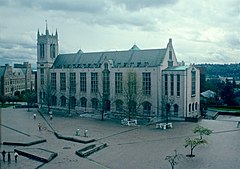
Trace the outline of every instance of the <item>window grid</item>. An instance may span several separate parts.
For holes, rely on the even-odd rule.
[[[172,74],[170,75],[171,85],[171,94],[173,97],[174,93],[174,75]]]
[[[60,73],[60,90],[62,91],[66,91],[66,74],[64,73]]]
[[[41,85],[44,85],[44,68],[40,68],[40,81]]]
[[[180,96],[180,75],[178,73],[177,78],[177,96]]]
[[[147,95],[151,95],[151,73],[150,72],[148,73],[143,73],[143,94]]]
[[[80,73],[80,92],[86,92],[86,73],[84,72],[85,73]]]
[[[94,72],[95,73],[91,73],[91,92],[93,93],[97,93],[98,91],[98,73]]]
[[[45,48],[44,44],[40,44],[40,58],[44,58],[44,51],[45,53],[44,49],[45,51],[44,46]]]
[[[123,89],[122,86],[122,73],[121,72],[117,72],[116,74],[115,72],[115,93],[117,94],[121,94]]]
[[[51,88],[52,90],[56,90],[56,73],[54,72],[55,73],[51,73]]]
[[[166,73],[164,77],[165,79],[165,95],[168,95],[168,75]]]
[[[72,92],[76,92],[76,73],[70,73],[70,91]]]
[[[192,96],[196,95],[196,71],[192,71]]]

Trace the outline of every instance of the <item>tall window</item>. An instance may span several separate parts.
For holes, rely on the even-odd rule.
[[[169,50],[169,60],[172,60],[172,52],[173,51]]]
[[[74,72],[75,73],[70,73],[70,91],[72,92],[76,92],[76,73]]]
[[[56,90],[56,73],[54,72],[55,73],[51,73],[51,88],[52,90]]]
[[[64,73],[60,73],[60,90],[62,91],[66,91],[66,74]]]
[[[173,97],[174,93],[174,75],[172,74],[170,75],[171,85],[171,94]]]
[[[66,105],[66,97],[65,96],[61,96],[60,100],[61,98],[61,107],[65,107]]]
[[[165,83],[164,87],[165,85],[165,95],[168,95],[168,75],[166,73],[164,76]]]
[[[143,73],[142,75],[143,77],[143,81],[142,79],[143,85],[143,94],[147,95],[151,95],[151,73]]]
[[[44,58],[44,53],[45,51],[44,46],[45,48],[44,44],[40,44],[40,58]]]
[[[110,71],[108,69],[108,64],[106,63],[104,64],[103,77],[103,93],[105,96],[103,97],[107,97],[110,93]]]
[[[192,81],[192,92],[191,92],[193,97],[194,96],[196,95],[196,72],[194,69],[192,72],[192,79],[191,77]]]
[[[41,85],[44,85],[44,68],[40,68],[40,81]]]
[[[56,53],[54,52],[56,51],[55,48],[55,44],[50,44],[50,56],[51,58],[55,58]]]
[[[98,91],[98,73],[94,72],[95,73],[91,73],[91,92],[93,93],[97,93]]]
[[[115,93],[117,94],[121,94],[123,89],[122,86],[122,72],[119,72],[115,73]]]
[[[86,92],[86,73],[84,72],[85,73],[80,73],[80,92]]]
[[[177,96],[180,96],[180,75],[178,73],[177,78]]]
[[[136,74],[135,72],[130,72],[128,75],[128,85],[127,83],[128,87],[128,92],[130,95],[135,94],[136,94],[137,83]]]

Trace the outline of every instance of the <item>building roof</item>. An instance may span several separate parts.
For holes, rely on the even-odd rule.
[[[160,49],[154,49],[140,50],[135,44],[130,50],[122,51],[117,51],[95,52],[90,52],[88,53],[80,52],[69,54],[62,54],[58,55],[53,65],[54,68],[71,67],[100,67],[102,63],[106,60],[112,61],[111,62],[112,66],[115,67],[129,67],[130,65],[134,67],[142,67],[146,66],[153,67],[161,65],[162,62],[166,54],[166,48]]]
[[[185,66],[175,66],[169,67],[163,70],[172,71],[184,71],[190,67],[191,66],[187,65]]]
[[[204,97],[205,98],[214,98],[216,94],[216,93],[210,90],[208,90],[206,91],[201,93],[200,95]]]

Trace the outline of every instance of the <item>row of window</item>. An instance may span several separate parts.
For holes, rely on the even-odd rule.
[[[143,72],[145,73],[142,73],[142,80],[143,94],[147,95],[151,95],[151,73],[147,72]],[[123,73],[121,72],[116,72],[115,75],[115,93],[118,94],[122,94],[123,92]],[[90,87],[91,93],[97,93],[99,89],[99,79],[98,75],[99,76],[97,72],[92,72],[91,75],[91,82]],[[127,84],[132,93],[136,93],[137,83],[136,73],[133,72],[128,74],[128,77]],[[105,94],[109,94],[110,90],[110,80],[109,73],[111,72],[103,70],[103,93]],[[80,80],[79,82],[80,92],[87,92],[87,75],[84,71],[79,74]],[[76,73],[74,72],[70,72],[69,77],[69,90],[73,92],[76,92],[76,83],[77,85],[76,78]],[[66,91],[67,87],[67,83],[66,74],[65,72],[61,72],[60,75],[60,90],[62,91]],[[56,73],[54,72],[55,73],[51,73],[51,88],[52,90],[56,90],[57,86],[57,82]],[[40,69],[40,78],[41,84],[44,84],[44,70]]]
[[[143,111],[144,113],[148,113],[151,112],[152,106],[153,105],[149,102],[145,101],[142,105],[143,107]],[[95,109],[99,108],[100,104],[99,100],[96,98],[92,98],[91,100],[91,104],[92,108],[96,108]],[[116,111],[123,111],[123,101],[121,100],[117,100],[115,103],[116,107]],[[67,105],[67,100],[69,99],[64,96],[61,96],[60,99],[60,106],[62,107],[66,107]],[[69,98],[70,107],[74,109],[76,105],[76,98],[73,96]],[[80,107],[87,107],[87,99],[85,97],[81,97],[83,98],[80,98]],[[57,97],[54,95],[52,95],[51,98],[51,105],[53,106],[57,106]],[[109,108],[110,111],[110,101],[108,100],[106,100],[105,103],[108,104]],[[136,103],[132,103],[133,107],[131,108],[136,109]],[[176,106],[174,106],[174,113],[176,110]],[[41,91],[40,93],[40,97],[42,95]],[[177,107],[177,112],[178,110],[178,105]],[[45,98],[44,96],[43,98]]]
[[[169,74],[165,74],[164,77],[164,83],[165,95],[168,95],[169,93],[169,75],[170,77],[170,94],[172,97],[175,93],[175,75],[173,74],[167,75]],[[194,96],[196,95],[196,71],[192,71],[191,78],[191,95]],[[176,94],[178,96],[180,96],[181,83],[180,80],[181,80],[180,78],[180,74],[177,74],[176,77],[176,91],[177,89]]]
[[[174,87],[175,83],[174,77],[175,78],[174,74],[170,74],[170,94],[172,96],[174,95],[175,91],[174,92],[175,86]],[[169,93],[168,89],[169,87],[168,82],[169,84],[169,75],[167,74],[165,74],[164,77],[164,87],[165,95],[168,95]],[[179,96],[180,96],[180,83],[181,85],[180,80],[180,74],[177,74],[176,76],[177,80],[176,83],[177,87],[176,90],[177,88],[176,95]]]
[[[56,56],[56,45],[54,44],[50,44],[50,56],[51,58],[55,58]],[[45,56],[45,44],[40,44],[39,47],[40,47],[39,50],[39,54],[41,59],[43,59]]]
[[[198,109],[198,103],[196,102],[197,103],[193,103],[191,104],[190,102],[189,107],[189,112],[193,111]]]

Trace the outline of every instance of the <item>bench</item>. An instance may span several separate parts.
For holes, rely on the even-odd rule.
[[[156,128],[158,129],[159,128],[164,130],[168,128],[172,128],[172,123],[166,123],[168,124],[164,123],[156,123]]]
[[[125,119],[121,120],[121,124],[123,125],[132,126],[136,126],[137,124],[137,120],[131,120],[129,121],[128,119],[124,118]]]

